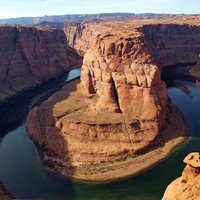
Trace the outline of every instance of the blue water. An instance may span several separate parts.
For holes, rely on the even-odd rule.
[[[37,158],[37,152],[33,143],[27,135],[24,123],[7,134],[0,143],[0,179],[12,194],[21,199],[30,199],[65,200],[69,199],[86,200],[160,200],[166,187],[171,181],[180,176],[184,165],[182,162],[183,158],[191,151],[199,151],[200,147],[200,120],[200,94],[199,89],[194,83],[183,81],[176,81],[185,85],[190,92],[189,94],[181,90],[175,86],[168,88],[168,93],[173,102],[177,105],[184,114],[189,125],[188,134],[190,138],[187,143],[181,146],[164,162],[143,174],[134,178],[116,183],[100,185],[93,185],[75,182],[69,180],[59,175],[44,168],[39,162]],[[80,71],[73,72],[72,76],[79,76]],[[69,75],[68,80],[71,78]]]

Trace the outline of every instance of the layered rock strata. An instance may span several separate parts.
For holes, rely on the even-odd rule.
[[[186,163],[187,164],[185,168],[182,173],[182,176],[177,179],[170,184],[167,188],[164,194],[163,200],[196,200],[200,199],[200,154],[197,152],[193,153],[191,153],[184,159],[184,163]]]
[[[7,27],[1,26],[0,29],[0,101],[5,101],[5,100],[21,91],[39,84],[46,80],[54,77],[63,72],[67,71],[70,67],[79,66],[81,65],[81,59],[73,49],[69,47],[66,41],[66,37],[63,31],[61,30],[45,28],[23,27],[19,26]]]
[[[77,41],[73,39],[75,48],[80,48],[78,52],[84,56],[81,77],[81,82],[72,82],[65,87],[50,98],[40,106],[32,110],[29,114],[27,122],[27,127],[30,136],[40,149],[40,156],[42,163],[64,175],[81,180],[102,182],[115,180],[135,174],[149,167],[163,159],[172,149],[183,140],[177,137],[185,132],[185,126],[183,117],[173,106],[170,108],[166,91],[166,86],[160,77],[160,71],[156,64],[153,56],[144,41],[144,37],[138,28],[132,29],[131,25],[125,25],[123,30],[116,26],[109,27],[106,23],[107,31],[103,28],[99,34],[83,41],[81,32]],[[156,152],[151,149],[152,145],[157,145]],[[165,150],[158,145],[162,143]],[[169,148],[164,145],[165,143],[169,144]],[[137,155],[141,153],[143,157]],[[79,39],[80,43],[76,43]]]
[[[145,51],[137,36],[128,34],[124,36],[107,34],[102,34],[92,43],[90,48],[85,55],[82,67],[81,81],[84,87],[89,94],[95,94],[97,98],[95,104],[90,108],[98,111],[115,112],[119,112],[128,115],[130,119],[140,119],[146,121],[154,121],[158,123],[157,130],[159,132],[165,122],[167,103],[166,85],[161,81],[160,72],[156,65],[154,65],[149,55]],[[138,58],[138,51],[140,51],[140,58]]]
[[[165,66],[169,66],[182,63],[193,63],[197,61],[198,55],[200,51],[200,28],[199,17],[174,17],[173,20],[171,18],[165,19],[161,19],[153,20],[153,19],[117,21],[113,22],[113,21],[94,23],[83,23],[79,25],[65,28],[65,31],[69,45],[74,48],[83,55],[86,53],[92,41],[92,38],[96,38],[100,34],[103,32],[106,33],[114,32],[113,34],[127,33],[138,34],[138,43],[145,45],[145,51],[149,53],[153,59],[155,64],[161,69]],[[139,51],[137,55],[141,55]]]

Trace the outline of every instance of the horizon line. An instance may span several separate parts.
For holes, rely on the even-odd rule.
[[[196,16],[200,15],[200,14],[188,13],[162,13],[146,12],[139,12],[135,13],[129,12],[101,12],[99,13],[81,13],[71,14],[73,13],[69,14],[55,14],[36,16],[26,16],[16,17],[0,18],[0,20],[5,20],[21,18],[35,18],[46,17],[57,16],[78,15],[92,15],[109,14],[133,14],[137,15],[146,14],[163,15],[185,15]]]

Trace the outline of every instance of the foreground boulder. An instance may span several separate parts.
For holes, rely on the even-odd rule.
[[[191,153],[184,159],[184,163],[186,163],[187,164],[185,168],[182,173],[182,176],[177,179],[170,184],[167,188],[164,194],[163,200],[196,200],[200,199],[200,153],[196,152],[192,153]]]

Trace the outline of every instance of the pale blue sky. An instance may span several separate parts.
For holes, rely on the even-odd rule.
[[[36,16],[51,15],[74,14],[98,13],[117,12],[145,13],[175,13],[196,14],[200,14],[200,0],[0,0],[0,18],[20,17],[25,16]]]

